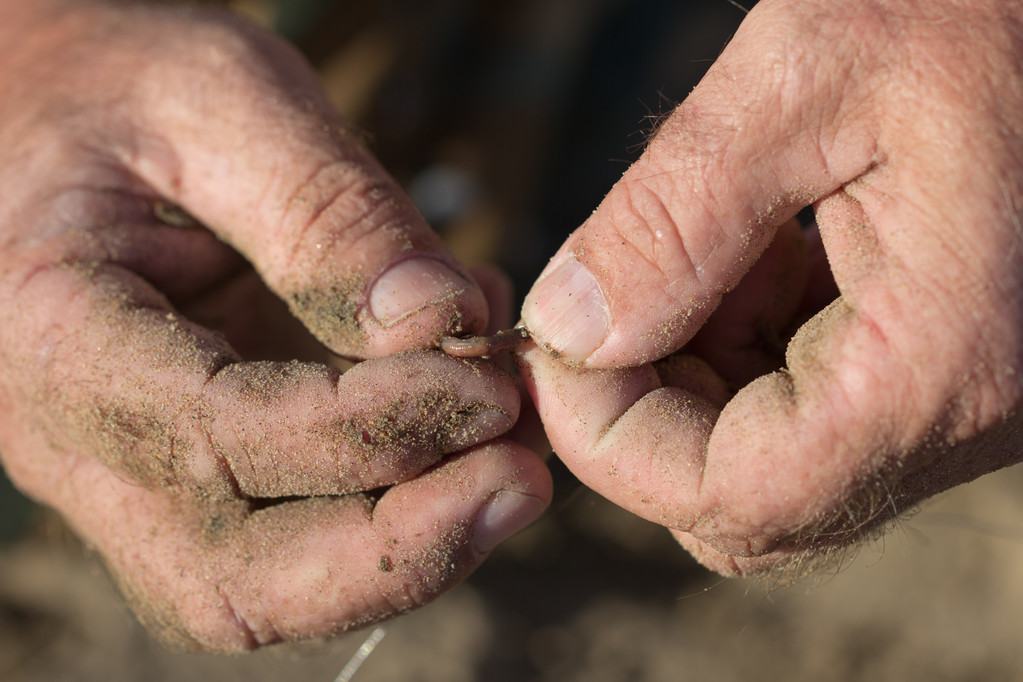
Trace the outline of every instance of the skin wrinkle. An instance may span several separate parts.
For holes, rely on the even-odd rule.
[[[263,612],[262,622],[264,627],[260,629],[262,631],[269,630],[269,634],[257,635],[257,640],[260,646],[278,643],[286,639],[281,629],[277,625],[273,613],[266,610],[261,601],[257,599]]]
[[[638,230],[632,229],[622,229],[618,227],[618,221],[612,220],[616,228],[616,233],[620,238],[623,244],[627,243],[631,247],[631,251],[644,263],[653,271],[659,272],[661,276],[659,279],[670,282],[678,278],[669,278],[666,273],[660,271],[660,265],[653,254],[651,254],[637,245],[637,237],[643,236],[649,234],[649,225],[645,225],[644,228]],[[636,217],[639,213],[633,213],[629,217]],[[609,276],[613,277],[614,272],[607,272]],[[670,289],[667,287],[663,290],[670,293]]]
[[[714,416],[715,422],[710,431],[707,438],[701,445],[700,460],[701,464],[696,474],[695,491],[695,503],[694,507],[697,509],[708,509],[704,495],[704,483],[706,479],[706,471],[710,458],[710,445],[719,419],[723,408],[717,408]],[[685,532],[693,533],[693,529],[698,522],[701,515],[697,514],[696,519]],[[708,513],[714,513],[714,510],[708,510]]]
[[[246,491],[242,489],[240,483],[236,484],[241,497],[246,497],[257,498],[261,497],[260,484],[260,478],[255,471],[257,471],[250,448],[246,445],[239,432],[236,424],[232,422],[230,427],[232,432],[235,437],[236,448],[244,457],[244,461],[247,462],[252,479],[251,489]],[[237,481],[238,477],[234,471],[232,463],[233,459],[224,458],[233,474],[233,478]],[[279,487],[280,479],[278,475],[277,482]]]
[[[246,649],[253,650],[259,647],[262,643],[258,639],[254,630],[248,622],[234,606],[227,593],[224,585],[219,584],[215,586],[215,593],[222,598],[224,607],[227,611],[230,619],[238,626],[245,641],[244,645]]]
[[[63,321],[58,319],[54,319],[44,326],[39,335],[41,339],[48,341],[46,345],[48,352],[44,354],[35,353],[33,360],[44,363],[41,369],[45,377],[53,374],[51,367],[58,361],[59,351],[53,353],[53,349],[65,344],[67,335]],[[63,264],[44,263],[33,269],[29,275],[18,286],[18,295],[24,299],[22,289],[27,288],[31,281],[43,274],[64,266]],[[67,302],[69,307],[86,297],[87,292],[83,289],[72,292],[71,299]],[[40,390],[47,396],[55,394],[60,395],[61,389],[53,385],[48,386],[44,384]]]
[[[428,595],[442,585],[454,581],[460,571],[456,567],[465,564],[464,555],[471,553],[472,533],[470,523],[463,520],[455,525],[439,538],[421,547],[413,556],[407,567],[406,579],[401,583],[401,587],[407,594],[410,603],[405,606],[405,611],[418,608],[425,604]]]
[[[180,471],[178,457],[175,445],[176,441],[174,430],[172,429],[167,435],[167,466],[168,470],[173,472]]]
[[[659,263],[663,260],[665,241],[677,245],[675,252],[684,260],[679,264],[699,282],[700,268],[694,261],[690,252],[685,243],[684,237],[667,206],[656,192],[650,191],[645,178],[640,182],[630,182],[625,185],[625,195],[630,213],[634,220],[647,228],[642,233],[653,238],[649,247],[645,249],[637,249],[652,271],[660,272]],[[668,273],[662,272],[669,284],[678,280],[684,280],[685,276],[668,277]],[[636,191],[642,195],[643,211],[636,208]],[[651,216],[660,218],[657,228],[651,224]],[[631,242],[630,231],[622,236]],[[661,233],[668,237],[666,241]]]
[[[404,614],[416,608],[416,601],[409,587],[403,586],[397,590],[386,590],[378,586],[378,593],[382,601],[387,604],[387,610],[396,614]],[[375,623],[379,618],[375,616],[370,620]],[[404,595],[404,599],[400,598]]]
[[[76,489],[77,486],[82,484],[82,478],[79,474],[79,470],[82,466],[82,462],[83,458],[88,456],[76,452],[69,460],[64,468],[57,468],[57,480],[55,486],[59,489],[64,489],[69,496],[76,496],[80,494]]]
[[[401,248],[401,252],[409,252],[414,246],[409,242],[408,229],[408,222],[397,212],[390,218],[382,223],[374,225],[374,232],[366,231],[351,239],[350,232],[360,225],[373,226],[373,221],[371,219],[374,214],[386,212],[395,208],[392,204],[370,198],[370,208],[362,214],[356,216],[349,226],[345,234],[350,240],[349,248],[358,248],[360,242],[373,236],[378,232],[388,235],[392,240],[404,242]],[[367,196],[379,186],[375,185],[366,188]]]
[[[842,72],[836,74],[830,62],[831,71],[823,68],[820,55],[807,53],[799,42],[786,43],[787,49],[778,58],[784,64],[776,69],[780,74],[781,85],[768,87],[765,91],[772,102],[762,106],[762,117],[778,121],[777,129],[799,131],[794,142],[811,143],[814,148],[821,149],[828,123],[815,108],[812,117],[806,110],[808,103],[825,102],[841,102],[841,107],[834,107],[830,120],[851,118],[845,110],[846,102],[858,102],[861,98],[855,95],[862,90],[870,91],[870,87],[864,88],[860,79],[853,78],[851,74],[857,67],[852,63]],[[835,175],[828,166],[828,156],[821,151],[818,155],[818,163],[812,165],[823,170],[822,176],[829,178],[829,185],[836,184]],[[835,38],[842,41],[861,36],[843,25],[840,34]],[[820,123],[811,135],[806,132],[806,118]],[[804,199],[804,204],[809,204],[819,198],[819,191]],[[836,86],[842,89],[842,94],[837,96],[827,92]],[[823,16],[820,25],[824,26],[834,19]],[[762,155],[772,153],[766,148],[755,152]],[[832,127],[837,132],[847,133],[837,125]],[[769,187],[775,184],[773,180],[762,185]],[[764,192],[752,192],[752,196],[761,196]],[[748,164],[748,159],[739,154],[742,161]],[[855,88],[855,92],[849,92],[849,88]],[[818,75],[823,71],[825,76]]]
[[[918,291],[920,296],[926,296],[931,304],[919,308],[929,310],[943,310],[945,301],[955,300],[954,291],[947,288],[946,276],[930,277],[927,282],[913,286],[913,290]],[[996,314],[973,307],[953,311],[957,317],[974,318],[977,329],[986,330],[988,317]],[[984,337],[973,338],[969,348],[965,348],[958,354],[965,358],[971,358],[979,355],[983,357],[985,353]],[[926,386],[930,377],[930,367],[914,366],[910,368],[914,375],[914,380],[908,388],[922,387]],[[992,381],[981,381],[974,368],[970,372],[974,385],[986,387],[990,385]],[[977,416],[978,426],[983,422],[986,426],[998,411],[990,410],[991,416],[986,421]],[[992,358],[985,363],[991,367],[1001,366],[1000,360]],[[959,254],[952,250],[945,254],[960,261]],[[898,319],[909,319],[915,315],[912,311]],[[919,404],[925,404],[922,395],[913,399]],[[927,274],[927,269],[918,269],[917,274],[922,276]],[[988,280],[980,280],[981,289],[985,281],[995,281],[999,278],[993,277]],[[963,264],[975,263],[976,259],[971,260],[963,259]],[[954,392],[961,398],[965,398],[961,389]],[[980,393],[975,399],[983,401],[984,393]],[[979,365],[984,366],[985,361],[981,359]],[[995,380],[996,377],[988,376],[988,380]],[[923,325],[928,326],[927,320],[923,320]],[[968,273],[970,268],[964,268]],[[956,282],[960,285],[961,289],[962,282]],[[980,409],[982,403],[976,407]]]
[[[36,261],[30,267],[22,268],[25,272],[17,281],[13,286],[10,298],[16,299],[20,299],[24,298],[24,291],[32,282],[36,277],[57,267],[66,267],[65,263],[55,263],[47,261]],[[56,327],[58,323],[54,322],[51,326]],[[44,337],[48,337],[48,334],[43,334]]]
[[[293,213],[301,208],[313,207],[309,214],[302,216],[299,228],[292,239],[293,247],[285,262],[284,272],[294,271],[296,260],[300,253],[316,253],[316,249],[303,251],[304,243],[310,231],[317,227],[320,219],[354,193],[362,189],[358,172],[354,170],[349,162],[334,160],[321,163],[297,188],[286,200],[285,210],[280,220],[279,234],[290,234],[296,231],[285,227],[293,221]],[[337,180],[347,176],[348,181],[331,183],[334,187],[326,194],[322,193],[317,183],[321,178],[338,170],[343,171],[335,176]],[[345,220],[348,228],[366,220],[381,208],[377,205],[371,205],[364,213]],[[316,201],[311,201],[302,194],[309,192]],[[338,232],[347,234],[349,229],[342,228]],[[365,190],[359,195],[366,195]]]
[[[712,217],[711,223],[718,228],[714,233],[714,238],[708,238],[703,232],[700,237],[710,241],[711,247],[699,262],[694,259],[691,251],[686,244],[683,232],[660,196],[647,188],[647,181],[654,178],[665,177],[682,174],[681,182],[687,177],[686,169],[691,162],[687,162],[679,169],[668,169],[654,173],[646,173],[636,179],[623,184],[625,197],[629,204],[629,210],[635,221],[649,226],[644,213],[637,210],[632,199],[635,186],[645,191],[647,201],[653,199],[659,203],[655,207],[665,219],[670,228],[667,232],[670,239],[677,242],[678,248],[674,251],[686,260],[682,263],[672,263],[672,266],[680,265],[690,273],[698,284],[703,281],[703,274],[707,264],[712,261],[719,247],[729,240],[721,226],[722,222],[716,218],[723,214],[711,208],[707,202],[708,197],[703,193],[692,193],[691,199],[699,200],[703,206],[703,214]],[[674,159],[675,154],[670,153],[670,144],[664,141],[660,133],[651,144]],[[639,252],[655,271],[661,272],[661,268],[653,254],[647,255],[646,251]],[[665,277],[669,286],[685,277]],[[670,297],[677,300],[678,294],[672,288],[664,290]],[[666,131],[664,136],[671,137],[673,133]],[[624,235],[624,231],[619,229],[618,233]],[[660,237],[654,242],[662,241]]]
[[[280,463],[280,450],[276,448],[272,448],[267,458],[270,462],[272,474],[274,478],[278,490],[285,490],[284,480],[282,476],[282,467]],[[246,451],[247,458],[252,462],[252,456],[249,447],[243,446]]]
[[[720,173],[725,177],[718,177],[706,183],[702,192],[695,181],[685,180],[694,183],[689,193],[691,200],[694,199],[700,203],[703,215],[709,217],[701,234],[704,239],[708,239],[707,232],[713,229],[710,239],[711,247],[700,262],[696,263],[696,272],[698,276],[706,270],[709,264],[716,262],[719,251],[723,248],[733,239],[725,225],[724,217],[728,215],[732,208],[719,200],[719,196],[724,196],[724,192],[720,188],[723,183],[735,183],[728,172]],[[745,223],[749,223],[753,219],[748,215],[744,215],[741,220]],[[740,220],[736,220],[734,224],[739,224]],[[718,168],[714,172],[718,172],[722,169]],[[702,278],[698,282],[705,283]]]
[[[769,227],[774,221],[777,206],[768,206],[764,215],[756,216],[746,210],[742,218],[735,217],[729,218],[732,208],[728,202],[711,201],[718,195],[729,196],[728,192],[717,189],[722,182],[731,182],[732,177],[741,177],[741,173],[737,174],[730,172],[726,161],[733,153],[731,148],[746,150],[741,138],[743,131],[737,128],[732,132],[730,144],[719,144],[721,152],[714,156],[706,150],[690,150],[695,160],[689,163],[694,166],[692,173],[699,177],[707,176],[709,167],[715,176],[715,182],[706,182],[701,186],[705,191],[699,191],[701,185],[695,185],[686,193],[690,202],[697,199],[703,206],[703,213],[711,219],[704,222],[706,227],[715,226],[717,238],[712,241],[711,247],[703,257],[696,261],[686,247],[685,252],[693,271],[697,287],[705,282],[705,272],[709,263],[713,263],[715,253],[734,238],[722,226],[726,224],[746,224],[748,230],[763,232],[753,238],[767,242],[775,230]],[[753,263],[740,261],[733,268],[735,274],[729,277],[730,285],[723,287],[726,292],[733,288]],[[655,140],[658,153],[676,157],[677,153],[669,152],[672,138],[678,138],[678,134]],[[685,183],[689,174],[683,169],[665,170],[664,175],[676,174],[676,183]],[[793,216],[797,209],[807,202],[801,196],[791,209]],[[679,144],[685,149],[690,149],[689,140],[682,140]],[[749,164],[749,158],[745,156],[741,165],[743,171]],[[749,196],[757,196],[758,192],[748,191]],[[713,159],[713,161],[699,161],[702,159]]]
[[[229,487],[232,496],[239,499],[245,498],[240,483],[230,463],[221,453],[210,430],[210,425],[208,419],[201,417],[195,421],[195,427],[199,430],[200,436],[207,445],[209,456],[226,483]]]
[[[1012,226],[1014,239],[1010,240],[1010,246],[1005,255],[1004,265],[1012,265],[1020,256],[1020,249],[1023,242],[1023,188],[1011,185],[1003,179],[999,179],[999,184],[1004,211],[1002,215],[1009,220]],[[1015,293],[1005,288],[1005,284],[999,280],[991,284],[997,288],[1004,299],[1013,301],[1018,305],[1023,294]]]

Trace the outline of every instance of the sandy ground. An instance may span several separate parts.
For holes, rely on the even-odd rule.
[[[930,501],[880,542],[864,549],[842,572],[782,590],[743,581],[724,581],[694,565],[664,532],[582,491],[564,497],[553,512],[505,546],[467,582],[424,609],[390,623],[389,632],[355,677],[358,682],[394,680],[577,680],[619,682],[627,680],[974,680],[1023,680],[1023,580],[1023,466],[992,475]],[[13,681],[228,680],[333,680],[367,633],[354,633],[327,645],[273,648],[237,658],[167,652],[138,626],[91,556],[54,529],[53,521],[0,554],[0,679]]]

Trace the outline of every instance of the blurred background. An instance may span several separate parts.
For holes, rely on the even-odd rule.
[[[426,608],[391,623],[388,634],[354,679],[358,682],[393,680],[608,680],[1023,680],[1023,468],[1008,469],[930,501],[840,571],[787,588],[744,581],[724,581],[696,565],[666,533],[586,492],[555,461],[556,499],[550,514],[500,549],[469,581]],[[570,230],[583,221],[642,148],[660,118],[690,91],[744,17],[730,0],[500,0],[492,2],[384,0],[240,0],[221,3],[293,41],[321,73],[329,95],[460,258],[469,263],[498,263],[524,292]],[[367,634],[354,633],[327,644],[281,647],[238,658],[168,653],[138,626],[94,559],[47,510],[35,508],[0,480],[0,680],[332,680]]]

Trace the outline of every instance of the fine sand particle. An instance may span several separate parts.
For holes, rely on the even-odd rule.
[[[287,296],[286,300],[291,311],[321,342],[341,353],[354,356],[362,355],[367,343],[367,335],[359,320],[366,283],[365,277],[358,272],[350,271],[328,286],[323,283],[318,283]]]

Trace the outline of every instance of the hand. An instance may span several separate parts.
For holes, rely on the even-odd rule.
[[[498,542],[539,514],[550,496],[548,473],[534,454],[507,441],[491,441],[514,424],[520,404],[513,380],[488,363],[457,361],[429,349],[443,334],[484,330],[488,309],[483,293],[326,103],[311,72],[290,48],[228,16],[196,10],[47,0],[35,3],[6,3],[0,14],[0,280],[0,450],[9,475],[25,492],[58,509],[105,560],[143,620],[169,641],[215,650],[242,649],[280,640],[327,635],[417,607],[464,578]],[[367,360],[345,374],[315,362],[265,362],[293,356],[259,279],[333,352]]]
[[[751,573],[816,562],[927,496],[1021,460],[1020,422],[1023,280],[1023,91],[1022,2],[842,2],[835,0],[764,0],[754,9],[702,82],[669,118],[594,214],[561,248],[526,299],[522,316],[536,339],[564,362],[535,348],[521,357],[555,451],[584,483],[635,513],[668,527],[702,562],[724,573]],[[816,228],[803,232],[788,222],[801,207],[814,205],[823,252],[816,243]]]

